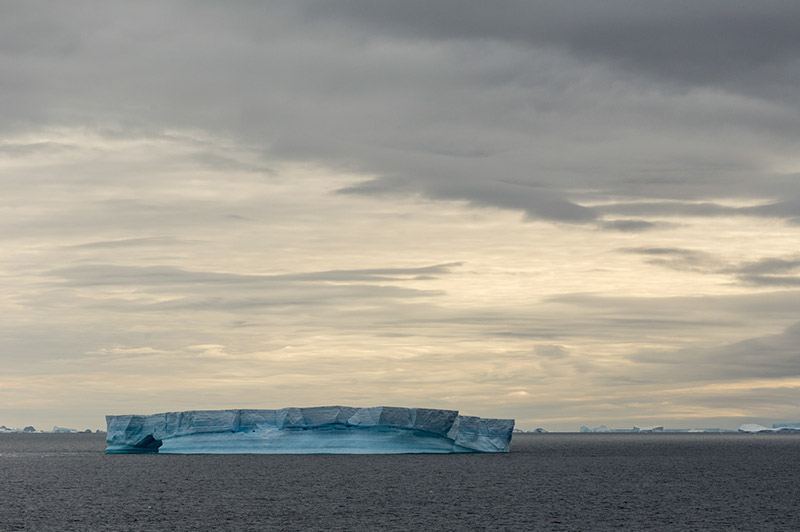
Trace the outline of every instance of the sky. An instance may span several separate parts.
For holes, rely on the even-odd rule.
[[[576,430],[581,426],[737,427],[742,423],[800,422],[800,38],[797,1],[691,0],[498,0],[493,2],[334,0],[267,2],[33,0],[0,6],[0,426],[104,428],[104,415],[178,410],[333,405],[447,408],[471,415],[514,418],[521,429]]]

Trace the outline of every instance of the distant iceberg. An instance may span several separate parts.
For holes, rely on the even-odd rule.
[[[598,427],[591,428],[584,426],[580,426],[580,433],[607,433],[612,431],[605,425],[602,425]]]
[[[637,426],[633,426],[632,432],[650,433],[663,432],[665,431],[664,427],[659,425],[660,426],[643,426],[641,427]]]
[[[756,424],[744,424],[739,427],[738,431],[744,433],[800,433],[800,425],[796,424],[779,424],[773,425],[773,428],[769,428]]]
[[[459,411],[416,408],[384,407],[360,408],[341,406],[287,408],[276,410],[229,410],[172,412],[149,415],[107,415],[107,453],[226,454],[375,454],[422,453],[508,452],[514,424],[513,419],[490,419],[459,415]]]

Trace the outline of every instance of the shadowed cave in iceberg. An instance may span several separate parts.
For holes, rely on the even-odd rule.
[[[327,406],[306,408],[287,408],[275,410],[255,410],[245,409],[172,412],[149,415],[107,415],[107,454],[138,453],[185,454],[375,454],[422,453],[508,452],[514,424],[512,419],[491,419],[460,415],[454,410],[390,407],[357,408],[342,406]]]

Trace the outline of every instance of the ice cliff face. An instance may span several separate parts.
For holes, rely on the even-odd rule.
[[[229,410],[173,412],[149,415],[125,415],[107,416],[107,453],[237,454],[378,454],[403,453],[508,452],[515,420],[483,418],[459,415],[458,411],[415,408],[384,407],[360,408],[340,406],[288,408],[276,410]]]

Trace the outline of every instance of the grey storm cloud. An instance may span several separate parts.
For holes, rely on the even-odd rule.
[[[718,271],[721,265],[720,259],[707,252],[689,249],[677,248],[627,248],[620,251],[644,256],[647,263],[665,267],[675,270],[682,271],[688,271],[711,272]]]
[[[262,156],[262,162],[245,164],[217,154],[198,155],[196,162],[216,170],[233,169],[269,174],[273,160],[312,161],[364,175],[364,183],[343,188],[343,192],[373,195],[408,194],[513,210],[528,218],[583,224],[614,231],[639,232],[655,228],[647,217],[670,211],[708,216],[733,213],[710,202],[725,197],[764,199],[765,206],[740,209],[732,214],[797,219],[798,179],[772,169],[768,162],[797,151],[797,93],[800,41],[793,23],[800,15],[796,2],[690,1],[530,2],[378,2],[335,0],[283,4],[237,3],[235,7],[204,2],[29,2],[2,6],[0,67],[4,72],[0,129],[9,135],[47,126],[87,126],[108,135],[162,135],[172,127],[224,132]],[[634,213],[622,205],[591,206],[625,197],[651,201]],[[6,152],[57,149],[35,143],[5,146]],[[664,204],[663,200],[709,200],[701,207]],[[620,214],[636,216],[633,221],[613,217]]]
[[[291,281],[321,282],[330,281],[376,281],[429,279],[436,275],[448,273],[453,267],[461,266],[461,262],[414,268],[386,268],[351,270],[336,270],[317,272],[271,275],[249,275],[215,272],[190,271],[170,266],[125,266],[110,264],[87,264],[50,270],[45,275],[64,279],[72,283],[84,286],[120,284],[139,284],[148,285],[171,284],[177,285],[188,284],[219,284],[234,285],[238,284],[261,285]]]
[[[788,272],[800,269],[800,259],[767,258],[741,265],[738,269],[739,273],[754,274],[771,274]]]
[[[433,298],[444,295],[443,291],[424,288],[424,282],[449,273],[459,262],[413,268],[385,268],[354,270],[339,270],[272,275],[247,275],[207,271],[194,271],[168,266],[125,266],[110,264],[83,264],[48,270],[43,276],[54,281],[47,283],[41,295],[20,300],[27,305],[60,305],[69,300],[116,313],[195,311],[247,313],[260,309],[300,308],[306,314],[327,314],[331,308],[339,308],[339,318],[354,311],[344,307],[349,304],[356,308],[378,305],[386,308],[382,312],[388,312],[398,304]],[[117,290],[136,289],[137,297],[117,297]],[[422,283],[422,287],[397,286],[398,282]],[[88,288],[93,295],[82,296],[74,291]],[[373,311],[369,319],[382,319],[381,314]],[[106,293],[105,298],[96,298],[101,293]]]
[[[659,202],[643,202],[601,205],[594,207],[596,211],[604,214],[617,215],[642,216],[646,215],[678,217],[688,216],[707,217],[730,216],[753,216],[769,218],[784,218],[794,223],[800,223],[800,201],[792,199],[784,201],[771,202],[766,204],[742,207],[731,207],[712,202],[683,202],[679,201]],[[790,192],[797,179],[796,175],[789,178],[777,180],[782,182],[765,183],[764,186],[772,189],[771,193],[779,195],[783,192]]]
[[[122,248],[146,246],[173,246],[195,242],[194,240],[177,238],[173,237],[159,236],[161,237],[152,237],[132,238],[115,240],[97,241],[72,245],[71,248],[86,249],[117,248]]]
[[[625,232],[640,232],[659,228],[662,224],[637,219],[627,220],[624,219],[620,220],[606,220],[601,223],[601,228]]]
[[[795,323],[780,333],[762,336],[711,349],[685,349],[672,352],[647,353],[633,359],[637,361],[675,367],[665,371],[664,375],[670,375],[672,379],[687,381],[717,378],[771,378],[800,376],[800,323]]]
[[[401,35],[437,39],[495,39],[540,46],[562,47],[578,56],[589,60],[600,58],[660,77],[671,77],[690,83],[736,83],[746,73],[754,78],[767,77],[779,66],[790,66],[794,75],[798,74],[796,58],[800,52],[800,42],[794,21],[800,16],[800,6],[790,1],[777,0],[755,3],[739,0],[715,0],[702,2],[665,0],[644,3],[633,0],[613,0],[600,3],[586,0],[565,3],[557,0],[503,0],[489,4],[448,0],[432,3],[419,0],[399,3],[373,2],[367,0],[313,1],[306,11],[308,15],[360,20],[374,27]],[[796,77],[787,81],[798,82]]]
[[[466,199],[477,205],[499,207],[523,211],[528,217],[569,222],[585,222],[594,220],[597,216],[593,210],[563,199],[558,193],[543,187],[523,186],[511,183],[495,182],[468,182],[462,181],[457,184],[439,183],[424,183],[422,190],[428,197],[453,200]],[[392,179],[386,180],[379,179],[358,185],[341,189],[341,193],[377,194],[402,190]]]
[[[752,262],[740,264],[731,269],[737,274],[742,281],[748,284],[758,286],[789,287],[800,286],[800,259],[795,257],[791,258],[767,258]]]
[[[800,286],[800,260],[795,257],[768,257],[754,261],[737,263],[729,261],[708,252],[690,249],[676,248],[626,248],[619,251],[644,256],[647,263],[668,268],[679,271],[690,271],[703,273],[732,275],[741,283],[746,285],[770,287],[787,287]]]
[[[755,286],[790,287],[800,286],[800,276],[788,276],[766,275],[749,275],[745,274],[739,276],[740,280],[746,284],[755,285]]]
[[[685,331],[719,327],[741,327],[755,323],[794,323],[794,318],[800,311],[800,293],[795,289],[750,294],[723,296],[631,297],[622,296],[614,297],[582,293],[557,295],[544,300],[546,305],[563,306],[581,322],[562,322],[559,327],[576,329],[583,326],[598,331],[606,330],[612,333],[623,329],[628,334],[656,333],[668,329]],[[648,328],[636,327],[637,322],[650,324]]]

